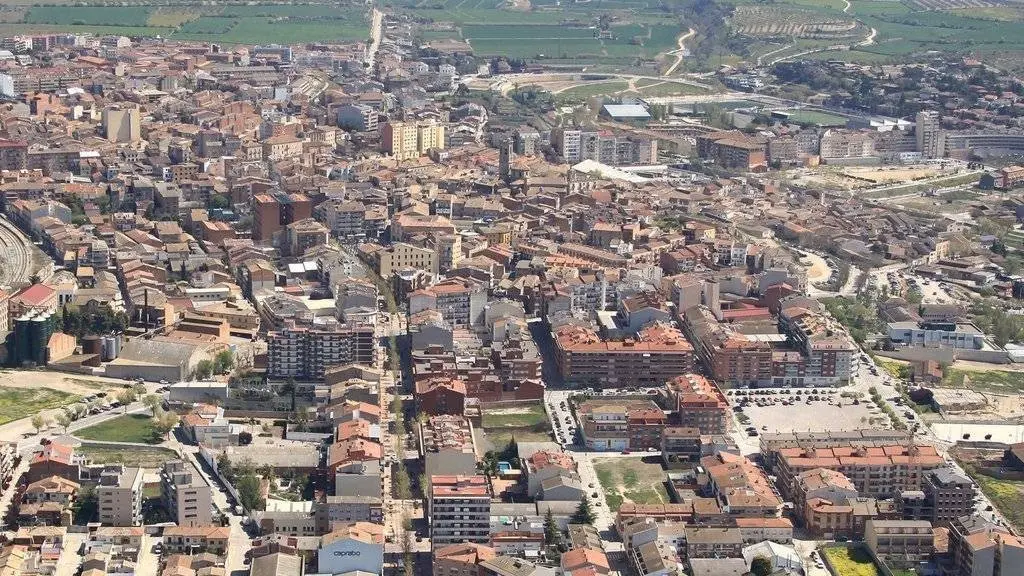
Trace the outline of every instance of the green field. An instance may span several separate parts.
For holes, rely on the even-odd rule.
[[[16,420],[28,417],[42,410],[57,408],[76,402],[79,398],[78,396],[55,390],[44,388],[33,389],[0,387],[0,425]]]
[[[665,486],[666,474],[661,465],[656,463],[645,463],[633,457],[626,462],[619,458],[594,459],[594,467],[610,510],[616,512],[625,500],[640,504],[670,503],[670,499]]]
[[[969,378],[969,388],[978,391],[1011,394],[1024,392],[1024,372],[1018,372],[998,370],[979,371],[950,368],[945,371],[941,386],[963,387],[964,376]]]
[[[825,127],[838,126],[845,126],[847,119],[841,116],[810,110],[796,110],[792,111],[788,111],[788,120],[791,124],[808,125],[813,125]]]
[[[1018,528],[1024,526],[1024,482],[999,479],[978,472],[973,466],[965,465],[964,469],[977,484],[992,503],[1009,522]]]
[[[169,7],[145,6],[118,7],[106,6],[32,6],[21,20],[28,30],[137,36],[164,36],[172,39],[214,42],[232,44],[260,44],[265,43],[298,44],[317,41],[335,41],[344,42],[368,39],[369,33],[366,8],[359,6],[337,6],[317,4],[257,4],[216,7],[208,6]]]
[[[153,426],[154,420],[147,414],[130,414],[120,416],[112,419],[78,431],[75,435],[84,440],[91,440],[113,442],[123,442],[157,444],[162,440]]]
[[[152,447],[131,447],[121,448],[114,446],[84,443],[81,447],[76,449],[76,453],[84,455],[95,464],[123,464],[149,468],[156,468],[161,466],[164,462],[178,458],[178,454],[172,450],[166,448]]]
[[[833,546],[822,549],[822,554],[827,557],[837,576],[880,576],[881,573],[868,552],[860,547]]]
[[[482,415],[482,427],[486,429],[511,428],[530,428],[545,429],[549,428],[549,421],[546,413],[542,405],[536,404],[527,406],[510,408],[487,408]]]

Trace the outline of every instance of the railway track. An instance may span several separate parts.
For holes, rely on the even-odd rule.
[[[31,282],[33,263],[31,242],[15,225],[4,217],[0,221],[0,285],[13,285]]]

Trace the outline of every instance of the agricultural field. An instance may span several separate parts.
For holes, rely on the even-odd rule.
[[[795,9],[781,6],[741,6],[736,8],[731,21],[733,29],[738,33],[750,36],[784,36],[808,38],[838,38],[850,36],[857,27],[856,21],[851,18],[812,10]]]
[[[210,41],[229,44],[255,44],[272,42],[294,44],[318,41],[350,41],[365,40],[369,35],[367,12],[364,7],[356,6],[349,7],[315,4],[259,4],[242,6],[154,6],[144,5],[124,7],[76,5],[72,6],[31,6],[20,20],[27,30],[40,32],[63,31],[75,33],[110,34],[133,36],[162,36],[179,40]]]

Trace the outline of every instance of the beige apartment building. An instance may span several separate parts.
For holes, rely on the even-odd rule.
[[[891,565],[911,565],[929,560],[934,552],[934,532],[930,522],[922,520],[872,520],[867,521],[865,527],[865,540],[870,550],[879,558]]]
[[[384,151],[400,160],[406,160],[418,158],[431,149],[443,149],[445,145],[445,126],[433,120],[428,120],[416,123],[398,122],[388,122],[381,128],[381,145]]]
[[[100,523],[111,526],[135,526],[141,524],[142,516],[143,484],[143,469],[135,467],[123,467],[119,470],[110,470],[102,473],[97,491]]]
[[[397,271],[408,268],[426,271],[436,275],[439,270],[439,265],[437,252],[428,248],[422,248],[406,243],[397,242],[386,249],[379,251],[379,275],[383,278],[389,278]]]
[[[105,138],[114,143],[135,142],[141,140],[141,132],[140,128],[141,122],[139,108],[132,106],[113,105],[104,109],[102,115],[102,124]]]
[[[210,487],[192,463],[179,460],[172,460],[165,463],[161,472],[161,496],[166,507],[170,512],[173,520],[180,526],[204,526],[212,524],[212,492]]]

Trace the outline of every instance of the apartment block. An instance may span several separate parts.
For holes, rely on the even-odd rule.
[[[583,438],[588,450],[600,451],[643,450],[659,447],[667,419],[663,411],[655,404],[648,400],[639,400],[627,403],[590,400],[581,404],[576,411],[580,421]]]
[[[904,490],[919,490],[926,471],[945,466],[945,461],[932,446],[912,444],[868,447],[845,447],[814,449],[784,448],[777,452],[776,474],[780,489],[787,494],[794,494],[797,476],[803,472],[819,468],[839,471],[848,478],[861,496],[880,498],[892,497]]]
[[[424,289],[408,294],[410,315],[426,310],[437,310],[449,325],[458,328],[483,325],[488,293],[486,284],[481,281],[462,277],[449,279]]]
[[[904,519],[928,520],[935,526],[947,526],[958,518],[973,513],[976,488],[972,481],[951,468],[940,468],[929,471],[923,478],[921,490],[902,492],[896,500]]]
[[[353,363],[374,365],[376,354],[376,345],[373,326],[350,326],[334,322],[298,328],[294,323],[289,323],[281,330],[268,332],[268,372],[272,378],[295,378],[301,380],[323,380],[326,369],[332,366]]]
[[[575,325],[567,325],[557,328],[553,334],[557,351],[556,358],[561,375],[566,381],[584,385],[596,382],[606,386],[660,386],[667,380],[692,372],[693,362],[693,348],[681,332],[666,324],[655,323],[644,328],[635,337],[619,341],[603,340],[594,331]]]
[[[719,383],[734,385],[753,385],[766,384],[772,381],[772,365],[773,351],[767,342],[751,338],[717,319],[710,308],[702,305],[689,308],[684,313],[684,327],[698,357],[709,372],[711,377]]]
[[[709,435],[726,433],[730,420],[730,408],[724,395],[713,382],[701,375],[692,373],[676,377],[666,384],[665,391],[668,400],[667,405],[672,407],[679,414],[681,426],[699,429],[700,433]]]
[[[98,499],[99,519],[102,524],[113,526],[136,526],[141,524],[142,518],[143,483],[143,469],[135,467],[120,467],[115,469],[107,470],[101,473],[98,486],[96,490]]]
[[[413,123],[392,121],[383,125],[381,129],[381,144],[383,151],[401,160],[415,159],[425,154],[432,149],[445,149],[445,126],[433,120],[419,122]]]
[[[1012,534],[1004,527],[995,525],[978,516],[965,516],[953,522],[950,527],[949,542],[949,552],[952,557],[953,568],[958,576],[1018,576],[1024,563],[1024,541]]]
[[[170,511],[172,519],[180,526],[204,526],[212,524],[212,489],[193,463],[180,460],[172,460],[165,462],[160,474],[162,499],[166,508]]]
[[[490,543],[490,527],[491,491],[487,478],[481,475],[467,476],[434,475],[430,479],[430,492],[428,512],[431,520],[431,545],[436,549],[452,544],[466,542],[485,544]]]
[[[438,254],[435,250],[416,246],[401,242],[395,242],[390,246],[374,253],[379,275],[383,278],[389,278],[398,271],[408,269],[422,270],[435,275],[438,274],[439,268]]]
[[[930,522],[922,520],[868,520],[865,527],[865,542],[874,555],[891,566],[909,566],[930,560],[935,551],[934,541],[935,535]]]

